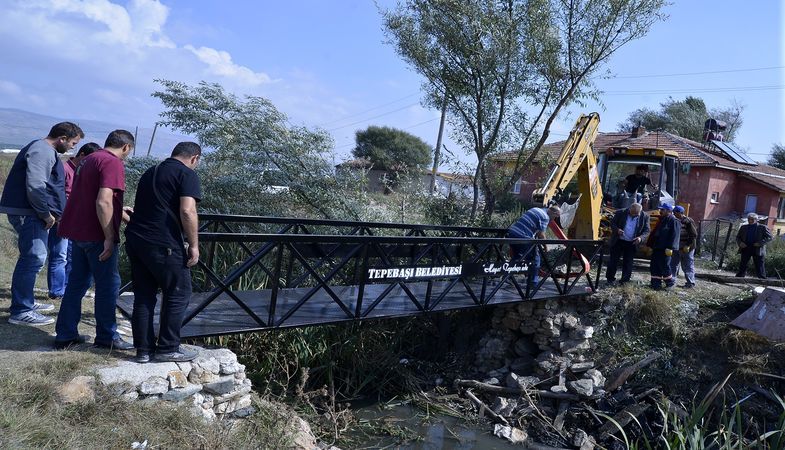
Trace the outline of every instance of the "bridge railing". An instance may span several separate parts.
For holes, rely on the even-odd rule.
[[[194,292],[183,326],[224,316],[230,324],[220,331],[190,332],[192,336],[230,332],[242,322],[244,331],[372,318],[401,316],[434,311],[465,308],[581,293],[597,288],[597,274],[588,272],[582,263],[581,254],[593,265],[601,263],[602,241],[582,240],[536,240],[502,238],[506,231],[501,229],[268,218],[237,216],[202,215],[200,241],[202,260],[192,271]],[[532,270],[527,262],[535,252],[539,253],[542,263],[540,272]],[[525,246],[525,255],[512,260],[511,245]],[[332,234],[310,234],[326,231]]]

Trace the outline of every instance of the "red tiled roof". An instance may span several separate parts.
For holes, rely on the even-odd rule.
[[[762,163],[755,165],[737,163],[715,148],[709,148],[698,142],[666,132],[646,132],[641,136],[633,137],[631,133],[613,132],[611,133],[599,133],[594,143],[594,149],[595,153],[603,152],[610,147],[625,146],[632,148],[657,148],[676,152],[681,162],[687,162],[694,166],[711,166],[739,172],[745,177],[781,192],[785,192],[785,171]],[[553,159],[557,158],[561,151],[565,141],[560,141],[544,145],[537,159],[542,159],[546,156]],[[517,159],[517,152],[505,152],[493,157],[494,160],[509,161]]]

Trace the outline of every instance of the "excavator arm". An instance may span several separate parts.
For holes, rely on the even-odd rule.
[[[597,161],[593,153],[593,144],[598,132],[599,122],[599,116],[596,112],[579,117],[564,146],[550,174],[542,188],[535,190],[532,195],[533,202],[539,206],[547,206],[558,203],[561,199],[561,194],[568,184],[577,176],[579,201],[573,224],[564,224],[568,228],[575,231],[570,233],[571,237],[582,239],[598,239],[601,219],[602,191],[597,166]]]

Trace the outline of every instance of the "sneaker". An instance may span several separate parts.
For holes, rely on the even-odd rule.
[[[131,350],[135,348],[132,343],[125,341],[121,338],[117,337],[119,338],[114,339],[110,342],[95,341],[93,346],[100,348],[105,348],[119,350]]]
[[[684,288],[689,289],[693,288],[696,285],[693,283],[685,283],[683,286]]]
[[[45,312],[54,310],[54,305],[45,303],[34,302],[33,310],[36,311],[41,312]]]
[[[55,340],[53,346],[55,350],[61,350],[66,349],[74,345],[82,344],[87,342],[90,336],[84,335],[79,335],[77,338],[69,340]]]
[[[178,351],[174,352],[155,354],[154,357],[156,361],[161,362],[186,362],[194,359],[199,355],[196,351],[185,349],[180,347]]]
[[[44,316],[33,310],[19,314],[13,315],[9,317],[8,322],[11,324],[19,325],[36,326],[41,326],[51,324],[55,322],[55,319],[50,317]]]
[[[137,351],[136,357],[135,358],[135,362],[141,364],[149,363],[151,360],[151,356],[152,356],[150,352],[142,351]]]

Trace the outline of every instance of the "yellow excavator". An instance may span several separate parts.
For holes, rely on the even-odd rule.
[[[653,148],[612,147],[595,158],[593,145],[598,133],[600,118],[596,112],[579,117],[550,173],[543,186],[532,193],[532,200],[538,207],[562,203],[562,228],[567,231],[566,236],[575,239],[601,239],[610,231],[603,223],[618,209],[624,208],[637,201],[643,204],[645,210],[649,210],[653,220],[657,219],[659,205],[664,202],[674,204],[678,191],[678,178],[679,160],[676,152]],[[636,199],[636,193],[630,194],[624,191],[624,179],[641,166],[651,169],[652,191]],[[565,202],[577,196],[577,200],[570,205]]]

